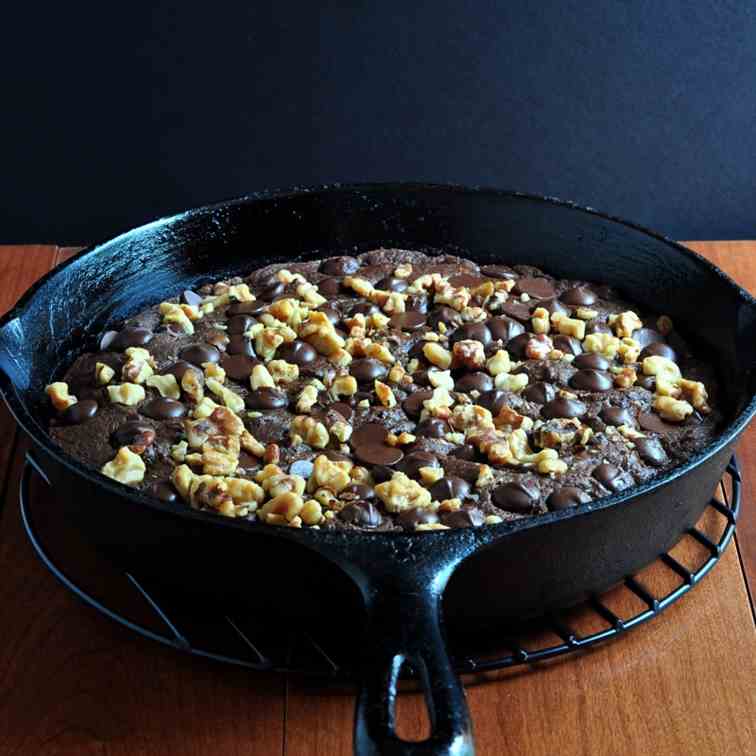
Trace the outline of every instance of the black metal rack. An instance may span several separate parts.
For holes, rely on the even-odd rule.
[[[55,561],[54,545],[45,544],[35,527],[29,491],[34,464],[27,458],[19,493],[19,501],[24,527],[37,556],[60,582],[85,603],[138,634],[184,652],[257,670],[277,670],[348,679],[352,676],[353,649],[340,638],[337,648],[333,649],[317,635],[317,629],[292,631],[269,617],[263,619],[219,612],[217,616],[199,612],[135,575],[123,573],[131,590],[142,600],[151,613],[153,622],[139,621],[104,597],[99,598],[80,584],[83,576],[74,577]],[[622,589],[632,593],[646,607],[631,616],[621,617],[612,610],[602,596],[594,596],[580,608],[607,626],[589,633],[580,633],[566,611],[516,627],[491,629],[480,633],[475,642],[451,637],[449,643],[456,668],[462,674],[477,674],[545,660],[615,638],[658,615],[692,589],[717,563],[733,536],[741,502],[741,477],[737,461],[733,456],[720,487],[724,503],[712,498],[708,506],[724,518],[724,527],[717,541],[713,540],[696,526],[687,533],[703,546],[708,556],[694,569],[687,568],[669,552],[660,555],[659,562],[677,577],[677,585],[662,595],[655,595],[638,576],[627,576]],[[556,638],[556,642],[542,642],[530,649],[521,639],[523,635],[542,637],[545,632]]]

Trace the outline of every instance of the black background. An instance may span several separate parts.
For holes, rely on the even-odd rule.
[[[756,237],[756,6],[753,2],[672,1],[419,2],[380,2],[174,3],[24,4],[4,5],[0,33],[1,92],[0,113],[0,240],[86,243],[173,211],[260,189],[327,182],[408,179],[482,184],[556,195],[635,220],[682,239]]]

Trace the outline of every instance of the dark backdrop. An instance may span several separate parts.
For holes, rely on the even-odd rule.
[[[6,3],[0,27],[2,98],[0,105],[0,241],[86,242],[177,210],[263,188],[338,181],[412,179],[484,184],[556,195],[636,220],[679,238],[756,237],[756,5],[751,2],[605,0],[518,2],[464,0],[351,2],[153,2],[147,10],[138,3]]]

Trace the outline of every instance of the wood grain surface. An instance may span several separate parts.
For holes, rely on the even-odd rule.
[[[249,673],[180,654],[134,636],[78,602],[38,563],[23,533],[17,507],[18,482],[25,445],[3,405],[0,409],[0,607],[0,756],[63,756],[85,754],[136,756],[283,754],[287,756],[351,754],[352,692],[292,677]],[[756,635],[748,585],[756,588],[756,512],[752,503],[756,473],[756,426],[747,432],[738,450],[744,473],[743,509],[736,544],[696,590],[661,616],[623,638],[582,654],[467,681],[479,755],[627,755],[756,754]],[[0,311],[6,310],[35,279],[73,252],[64,248],[0,246]],[[756,291],[756,242],[704,242],[690,244],[751,291]],[[402,694],[398,712],[403,736],[417,739],[423,732],[422,702],[416,694]],[[619,589],[606,599],[619,615],[637,612],[637,598]],[[687,538],[673,552],[679,560],[692,566],[702,557],[701,547]],[[674,582],[671,574],[656,568],[640,576],[649,587],[660,590]],[[714,535],[722,528],[721,517],[711,514],[701,526]]]

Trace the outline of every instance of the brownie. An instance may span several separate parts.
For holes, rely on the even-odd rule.
[[[712,440],[721,421],[714,368],[694,355],[668,316],[644,312],[607,286],[587,281],[560,280],[532,266],[483,265],[449,254],[378,248],[360,255],[274,265],[158,303],[100,337],[98,352],[82,354],[57,382],[46,388],[54,408],[48,432],[63,450],[115,480],[165,501],[272,525],[376,531],[476,527],[570,508],[638,485],[680,464]]]

